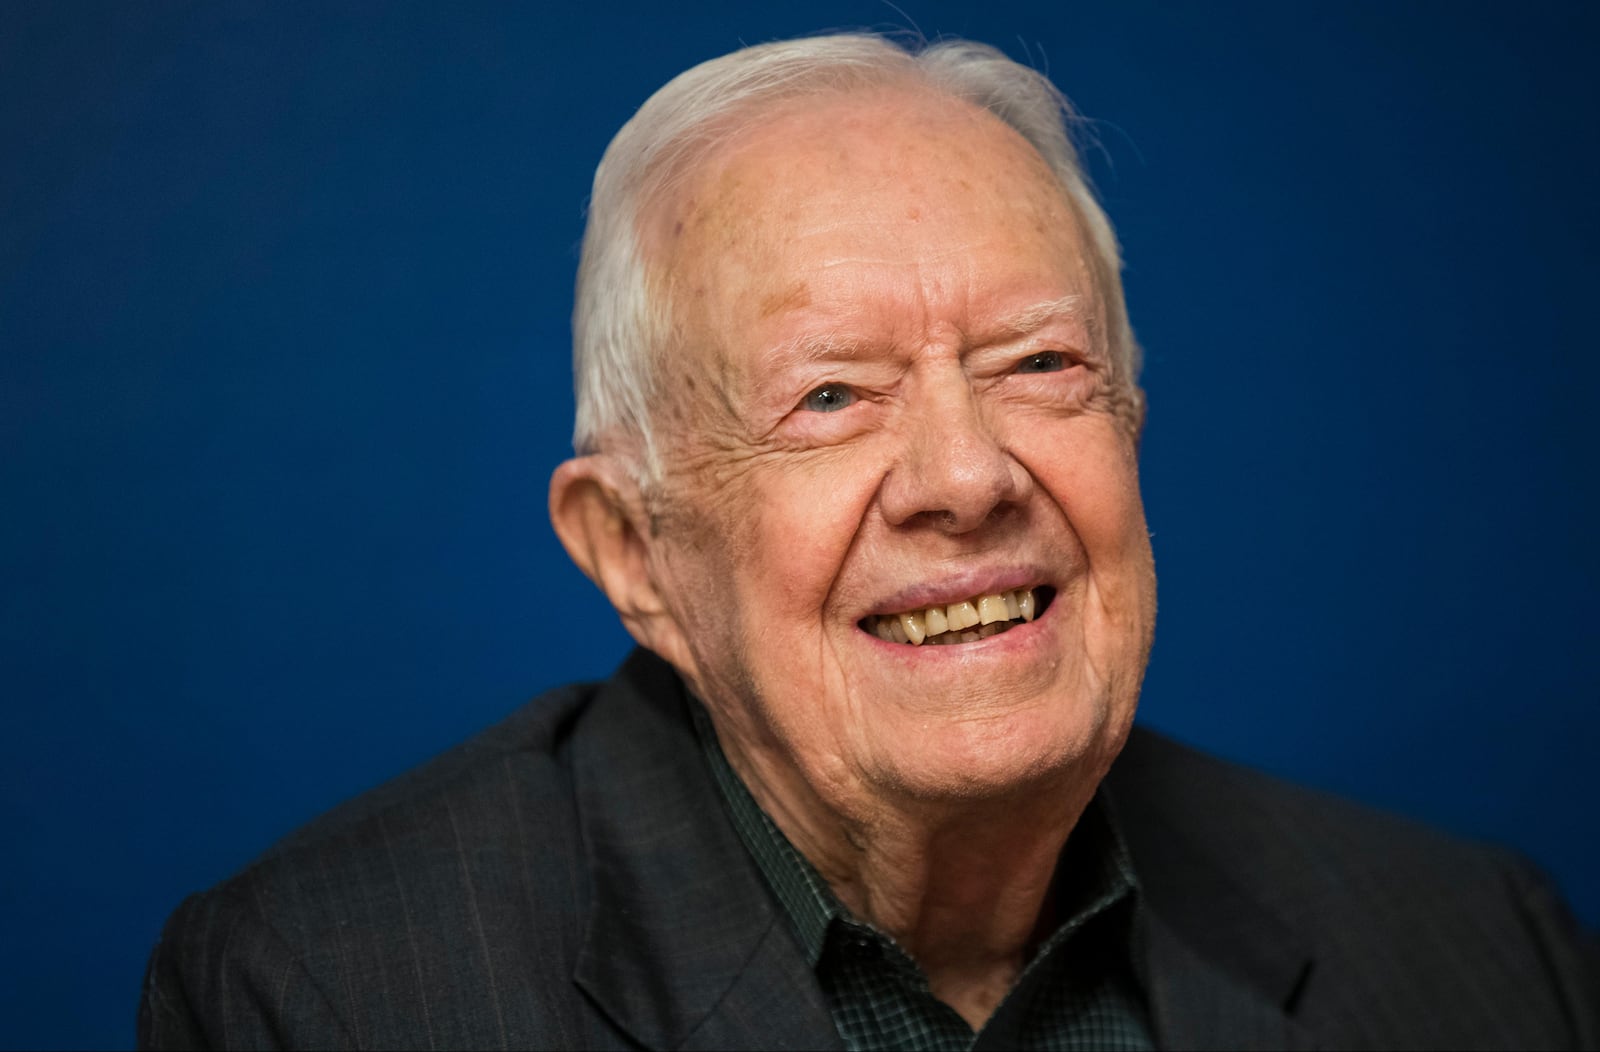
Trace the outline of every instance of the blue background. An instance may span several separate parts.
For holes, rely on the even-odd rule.
[[[1169,3],[813,2],[791,11],[706,3],[680,14],[651,5],[0,3],[0,647],[5,695],[1,728],[0,1044],[128,1045],[144,958],[167,911],[327,806],[425,758],[556,683],[606,674],[627,644],[608,607],[563,557],[545,519],[545,483],[570,433],[568,309],[588,179],[608,137],[652,89],[686,66],[739,45],[831,26],[906,26],[985,39],[1045,68],[1097,123],[1092,168],[1126,246],[1129,304],[1148,355],[1144,478],[1161,582],[1160,632],[1142,709],[1148,722],[1223,754],[1524,851],[1552,872],[1589,923],[1600,921],[1593,759],[1600,737],[1597,640],[1595,291],[1600,282],[1595,5]]]

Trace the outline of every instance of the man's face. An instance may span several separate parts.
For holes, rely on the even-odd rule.
[[[646,229],[659,279],[669,282],[677,327],[660,418],[665,466],[648,558],[676,635],[667,651],[711,710],[738,766],[764,784],[795,776],[835,807],[854,811],[876,799],[965,799],[1015,791],[1068,768],[1102,770],[1122,747],[1154,630],[1154,571],[1137,483],[1135,422],[1103,341],[1104,317],[1077,221],[1041,159],[1016,133],[988,114],[949,100],[888,92],[772,113],[702,167]],[[970,603],[992,618],[1031,588],[1035,619],[1011,619],[919,645],[878,636],[888,617],[912,612],[925,634]]]

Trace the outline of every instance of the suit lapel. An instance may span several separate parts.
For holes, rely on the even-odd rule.
[[[574,741],[573,771],[592,888],[587,928],[574,979],[620,1028],[649,1048],[839,1047],[839,1040],[817,983],[725,813],[691,726],[681,686],[670,667],[653,655],[637,651],[596,699]]]
[[[679,1047],[686,1049],[843,1049],[816,978],[796,946],[787,925],[780,921],[770,927],[745,967],[739,971],[723,997]]]
[[[1243,875],[1267,862],[1255,854],[1260,845],[1232,842],[1215,828],[1210,836],[1196,835],[1192,821],[1174,811],[1173,800],[1186,802],[1195,786],[1171,783],[1173,766],[1158,754],[1165,744],[1137,729],[1103,785],[1103,797],[1126,842],[1141,889],[1139,948],[1159,1048],[1306,1049],[1315,1047],[1315,1037],[1293,1018],[1293,1009],[1311,974],[1315,955],[1294,928],[1248,887]]]
[[[1279,998],[1237,976],[1220,962],[1202,955],[1155,913],[1147,910],[1141,918],[1141,942],[1147,968],[1151,1015],[1157,1047],[1167,1049],[1303,1050],[1317,1048],[1314,1037],[1289,1016]]]

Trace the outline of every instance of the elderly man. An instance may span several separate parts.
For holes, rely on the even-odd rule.
[[[872,36],[835,36],[750,48],[694,68],[659,91],[615,138],[597,174],[575,312],[579,455],[555,471],[549,499],[557,534],[642,647],[609,684],[562,689],[433,764],[334,812],[176,914],[153,957],[140,1024],[147,1045],[988,1048],[1566,1046],[1600,1042],[1592,952],[1546,889],[1513,860],[1281,785],[1130,729],[1155,622],[1155,578],[1136,472],[1143,407],[1112,230],[1087,188],[1063,126],[1064,101],[1043,77],[984,47],[954,41],[912,53]]]

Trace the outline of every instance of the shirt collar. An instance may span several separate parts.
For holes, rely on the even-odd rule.
[[[831,925],[837,920],[864,927],[837,898],[822,877],[759,806],[725,756],[704,705],[691,697],[690,706],[705,758],[737,832],[754,859],[788,919],[809,964],[815,969],[822,957]],[[1056,903],[1062,922],[1034,953],[1035,960],[1045,956],[1091,919],[1125,898],[1137,898],[1138,883],[1127,848],[1112,811],[1098,791],[1083,813],[1062,852],[1055,876]]]

